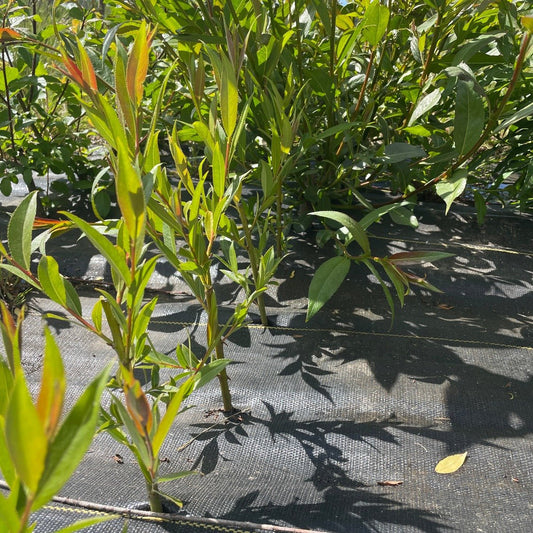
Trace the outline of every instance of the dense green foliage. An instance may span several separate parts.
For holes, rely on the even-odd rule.
[[[400,1],[381,5],[377,0],[341,3],[329,0],[279,2],[194,0],[79,2],[57,3],[56,28],[44,2],[32,0],[3,5],[3,26],[19,32],[27,39],[21,44],[2,39],[3,104],[0,132],[3,170],[2,191],[9,192],[11,182],[20,174],[32,188],[31,171],[67,173],[71,195],[91,186],[101,162],[89,159],[91,137],[74,89],[54,67],[53,52],[36,44],[75,50],[75,35],[83,41],[94,61],[101,91],[112,90],[111,62],[116,34],[126,39],[143,19],[156,27],[144,109],[149,114],[165,76],[170,71],[169,87],[161,115],[161,127],[170,128],[175,119],[188,125],[208,114],[213,92],[217,91],[216,72],[204,45],[223,50],[234,68],[241,106],[249,105],[248,119],[233,166],[251,172],[250,179],[265,180],[270,171],[273,183],[283,183],[283,203],[303,208],[370,207],[367,191],[391,189],[394,198],[409,197],[411,203],[424,198],[427,189],[449,202],[468,185],[467,198],[475,198],[482,220],[485,203],[494,199],[528,209],[532,171],[529,160],[532,74],[528,42],[518,65],[523,27],[520,20],[530,6],[524,1],[475,2],[471,0]],[[192,127],[183,127],[179,134],[191,155],[200,155],[199,135]],[[411,220],[403,208],[392,215],[398,223]],[[67,182],[54,184],[58,192],[68,193]]]
[[[218,375],[225,412],[233,410],[226,372],[223,341],[244,323],[251,304],[258,303],[263,326],[269,323],[262,297],[287,249],[286,237],[292,226],[322,220],[319,243],[333,242],[339,253],[319,267],[310,286],[307,318],[311,318],[338,289],[354,263],[364,265],[379,280],[393,313],[395,292],[401,305],[412,284],[435,290],[427,280],[404,270],[404,266],[439,260],[449,254],[426,251],[374,257],[366,230],[384,216],[416,228],[415,205],[428,195],[442,199],[447,212],[459,196],[474,201],[483,222],[487,202],[495,200],[526,210],[531,207],[533,181],[531,146],[533,21],[523,1],[424,0],[420,2],[297,0],[276,3],[259,0],[134,0],[98,2],[48,2],[30,1],[3,3],[0,36],[0,190],[8,195],[14,182],[22,178],[31,192],[11,216],[6,245],[0,245],[0,272],[15,275],[62,307],[72,318],[114,349],[119,370],[109,386],[112,391],[111,408],[101,413],[103,428],[132,451],[145,478],[152,510],[162,510],[160,483],[188,474],[182,471],[161,479],[158,454],[185,397]],[[178,345],[175,358],[158,352],[146,332],[158,299],[145,300],[145,289],[160,256],[175,268],[207,315],[205,352],[193,355],[190,346]],[[27,472],[27,458],[13,451],[23,435],[10,404],[18,402],[42,435],[41,463],[46,466],[49,438],[25,390],[25,380],[16,378],[13,364],[0,363],[1,376],[15,392],[1,404],[0,467],[15,494],[24,485],[24,498],[10,512],[11,527],[25,522],[37,496],[40,480]],[[45,252],[48,237],[71,228],[79,229],[110,265],[114,292],[102,291],[89,319],[71,282],[60,274],[56,260]],[[224,265],[222,273],[242,289],[229,321],[221,326],[211,269],[217,261]],[[35,176],[52,172],[66,175],[40,197],[40,208],[52,213],[67,203],[91,202],[93,223],[71,212],[59,211],[60,220],[40,219]],[[7,355],[13,353],[19,327],[3,307],[3,329]],[[56,378],[63,381],[59,355],[48,333],[48,348]],[[132,372],[140,367],[151,371],[152,383],[143,388]],[[175,373],[168,382],[160,383],[159,369],[165,367]],[[84,446],[91,436],[93,419],[84,435]],[[60,485],[58,480],[45,494],[48,499]],[[148,245],[154,245],[160,255],[147,255]],[[40,255],[37,269],[32,268],[33,255]],[[34,237],[31,228],[48,230]]]

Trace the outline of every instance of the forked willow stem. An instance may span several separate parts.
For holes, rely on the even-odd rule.
[[[259,272],[257,262],[257,255],[253,243],[252,237],[248,223],[247,217],[241,205],[237,203],[237,208],[245,236],[245,240],[254,282],[254,289],[258,289],[259,277]],[[264,327],[268,325],[268,319],[265,306],[263,294],[262,293],[257,296],[256,300],[259,310],[261,319],[261,323]]]

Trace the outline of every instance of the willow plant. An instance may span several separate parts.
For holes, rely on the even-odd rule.
[[[145,478],[151,510],[158,512],[163,510],[163,497],[175,499],[161,493],[159,483],[185,476],[191,472],[179,472],[161,478],[159,455],[161,447],[184,400],[193,390],[216,376],[229,362],[221,358],[211,362],[209,351],[202,357],[182,357],[185,349],[178,345],[175,359],[159,354],[150,341],[147,331],[157,298],[145,302],[145,289],[155,268],[158,256],[147,258],[145,254],[145,239],[147,223],[147,203],[155,177],[153,173],[145,176],[141,169],[149,158],[153,147],[149,142],[146,152],[141,152],[141,135],[140,108],[151,38],[148,28],[144,25],[137,34],[129,53],[118,44],[115,62],[115,80],[121,111],[120,117],[107,99],[98,90],[97,78],[86,51],[79,41],[74,60],[64,51],[62,57],[64,72],[90,99],[80,99],[91,119],[111,147],[110,160],[115,176],[116,192],[122,217],[117,221],[102,221],[97,224],[90,224],[73,214],[63,213],[67,220],[60,221],[36,219],[36,193],[29,194],[14,212],[8,227],[8,247],[1,246],[0,251],[4,259],[0,267],[17,275],[42,292],[66,310],[71,317],[111,346],[117,355],[118,370],[111,384],[120,394],[113,394],[109,413],[103,413],[106,422],[104,426],[114,438],[131,449]],[[84,316],[79,296],[70,281],[61,275],[57,261],[46,253],[45,241],[51,234],[77,227],[103,256],[111,266],[114,294],[100,289],[101,296],[94,306],[89,320]],[[133,373],[139,364],[153,367],[154,382],[150,393],[154,399],[150,400]],[[158,383],[159,367],[168,366],[179,373],[163,386]],[[38,249],[42,255],[35,274],[31,269],[31,254]],[[49,231],[32,239],[32,228],[50,226]],[[166,404],[164,415],[159,411],[162,404]]]
[[[99,408],[99,401],[110,371],[109,365],[91,382],[68,413],[63,413],[66,384],[66,379],[61,354],[51,332],[46,327],[42,376],[37,399],[33,401],[21,361],[21,328],[25,311],[21,308],[16,319],[10,313],[4,303],[0,302],[0,325],[5,353],[0,358],[0,469],[10,494],[6,496],[0,493],[0,529],[7,533],[30,533],[36,525],[31,521],[31,514],[46,505],[71,476],[88,449],[96,432]],[[58,532],[75,531],[117,517],[108,515],[79,521]]]
[[[233,315],[225,325],[219,324],[219,308],[211,268],[217,256],[218,239],[223,235],[233,235],[235,227],[226,213],[231,205],[238,205],[245,176],[230,175],[231,164],[245,123],[246,108],[239,115],[235,65],[222,53],[209,49],[205,52],[214,69],[220,95],[212,98],[208,120],[194,122],[191,127],[205,147],[206,157],[199,166],[197,179],[193,181],[186,156],[180,146],[178,130],[175,126],[168,139],[180,180],[177,186],[172,185],[161,163],[158,145],[159,132],[156,126],[171,68],[160,90],[151,121],[145,125],[142,106],[145,81],[153,32],[143,22],[128,53],[117,40],[116,46],[115,69],[116,108],[109,98],[100,94],[89,57],[82,45],[78,44],[75,61],[65,54],[63,63],[66,73],[90,99],[84,103],[87,114],[100,134],[109,145],[111,165],[116,176],[117,199],[122,213],[123,223],[118,234],[119,249],[128,251],[120,260],[90,226],[69,214],[70,220],[84,231],[111,265],[116,284],[134,305],[141,305],[131,292],[141,282],[131,282],[145,263],[146,275],[142,277],[144,287],[155,265],[156,258],[140,264],[145,233],[148,233],[165,258],[175,267],[207,314],[207,340],[205,354],[199,359],[202,364],[218,365],[224,412],[231,413],[233,409],[226,371],[223,345],[226,338],[244,323],[250,305],[265,288],[256,286],[235,308]],[[137,360],[142,354],[132,341],[120,348],[127,362]],[[105,296],[103,307],[110,325],[117,313],[110,297]],[[197,98],[205,97],[195,84],[201,84],[201,77],[195,77],[192,86]],[[122,325],[134,333],[135,323],[127,318]],[[118,332],[112,339],[117,346]]]

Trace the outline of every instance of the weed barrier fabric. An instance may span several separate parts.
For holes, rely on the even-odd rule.
[[[375,255],[414,249],[447,250],[457,255],[427,269],[428,279],[444,293],[416,292],[397,313],[393,323],[378,282],[361,269],[355,267],[335,297],[311,321],[305,323],[305,298],[311,275],[326,255],[301,238],[293,241],[293,251],[280,270],[279,283],[266,297],[271,324],[267,329],[253,322],[232,336],[226,346],[234,405],[241,411],[229,421],[223,415],[216,381],[191,395],[188,410],[179,415],[162,452],[162,475],[181,470],[197,470],[200,474],[165,484],[164,490],[184,502],[183,513],[195,522],[150,521],[128,518],[128,532],[256,531],[251,528],[201,522],[207,519],[341,533],[364,532],[533,531],[533,319],[531,219],[502,214],[489,219],[485,228],[477,228],[474,214],[463,208],[445,218],[438,212],[421,210],[418,230],[382,224],[372,227]],[[134,508],[146,501],[144,482],[132,456],[105,434],[100,434],[60,496],[106,506]],[[190,341],[199,353],[205,341],[205,316],[165,265],[160,266],[153,289],[164,289],[155,311],[149,334],[159,351],[172,354],[177,343]],[[69,379],[69,402],[73,401],[113,353],[82,329],[63,321],[50,320],[62,351]],[[33,295],[25,327],[24,366],[37,386],[40,370],[42,331],[40,313],[57,309],[45,299]],[[37,532],[52,532],[78,519],[88,510],[53,502],[38,514]],[[454,474],[438,475],[434,466],[445,456],[468,452],[466,463]],[[235,291],[229,283],[220,283],[221,322],[227,317]],[[89,531],[121,532],[125,518],[92,527]],[[82,277],[106,279],[107,272],[88,269],[99,262],[94,255]],[[96,298],[89,290],[81,300],[88,314]],[[60,263],[62,272],[69,271],[69,252]]]

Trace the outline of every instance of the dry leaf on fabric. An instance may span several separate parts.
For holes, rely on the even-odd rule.
[[[453,306],[446,304],[443,303],[438,305],[439,308],[445,310],[450,310],[454,309],[454,306]]]
[[[447,474],[452,473],[456,471],[463,465],[465,461],[467,456],[467,452],[460,454],[455,454],[447,457],[443,459],[437,464],[435,468],[435,472],[442,474]]]
[[[377,484],[381,486],[398,486],[404,483],[402,482],[404,481],[378,481]]]

